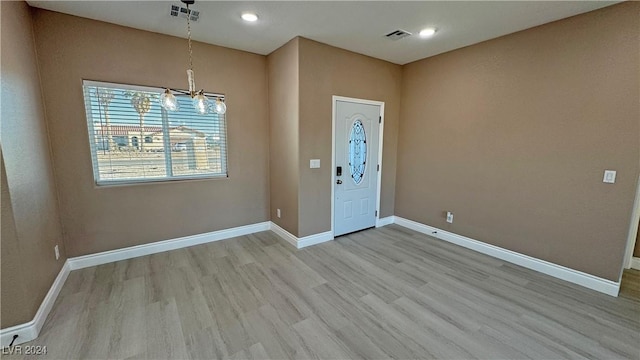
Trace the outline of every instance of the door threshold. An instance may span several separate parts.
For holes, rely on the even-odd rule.
[[[370,227],[358,230],[347,233],[341,235],[335,236],[335,239],[337,239],[337,238],[349,235],[360,232],[365,231],[371,229],[375,229],[375,225]]]

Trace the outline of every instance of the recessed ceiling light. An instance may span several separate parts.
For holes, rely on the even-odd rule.
[[[246,12],[241,15],[242,19],[248,22],[254,22],[258,20],[258,16],[254,13]]]
[[[421,37],[425,38],[433,36],[436,32],[437,30],[434,28],[426,28],[422,30],[421,30],[419,34]]]

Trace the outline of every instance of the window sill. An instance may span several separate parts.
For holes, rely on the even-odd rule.
[[[228,174],[223,174],[221,175],[191,176],[178,177],[172,178],[145,179],[139,180],[112,180],[108,181],[94,182],[94,187],[99,189],[117,187],[134,186],[158,184],[163,184],[181,182],[188,182],[210,180],[222,180],[230,178]]]

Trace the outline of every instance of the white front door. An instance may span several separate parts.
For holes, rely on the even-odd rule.
[[[381,106],[340,100],[336,100],[335,109],[335,168],[333,169],[335,177],[334,188],[334,237],[375,226],[376,220],[379,136],[380,126]]]

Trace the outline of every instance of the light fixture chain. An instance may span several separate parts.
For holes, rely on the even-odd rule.
[[[193,71],[192,60],[192,54],[191,33],[191,29],[190,22],[191,12],[189,8],[189,4],[188,3],[186,4],[187,10],[187,22],[188,38],[189,58],[189,69]]]

